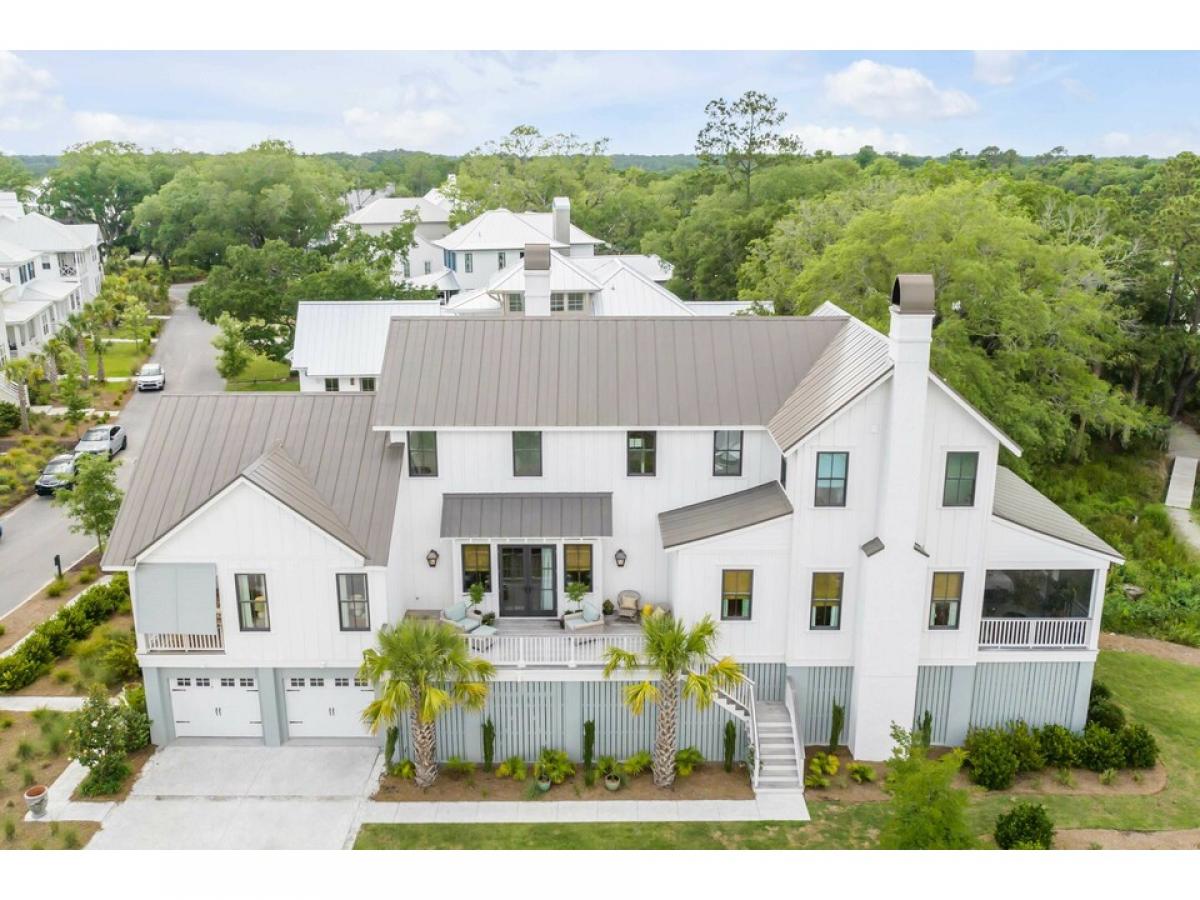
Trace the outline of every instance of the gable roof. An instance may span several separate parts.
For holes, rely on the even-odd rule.
[[[556,251],[550,250],[550,290],[555,293],[566,292],[593,292],[600,289],[600,284],[574,264],[574,261]],[[518,259],[492,278],[488,284],[488,291],[507,293],[525,291],[525,268],[523,259]]]
[[[847,321],[839,318],[687,317],[481,318],[450,317],[392,319],[373,420],[375,427],[580,427],[765,426]]]
[[[793,507],[779,481],[770,481],[752,488],[660,513],[658,517],[663,549],[670,549],[684,544],[702,540],[770,521],[789,515],[793,512]]]
[[[594,277],[603,278],[603,270],[607,271],[614,263],[622,263],[649,279],[659,283],[668,281],[673,275],[673,266],[663,260],[657,254],[606,254],[572,258],[576,264]]]
[[[0,237],[13,243],[41,252],[76,252],[88,249],[93,243],[87,239],[87,231],[74,229],[36,212],[31,212],[18,219],[0,218]]]
[[[416,211],[419,223],[448,223],[450,213],[443,207],[430,201],[424,197],[385,197],[371,201],[358,210],[345,217],[345,221],[357,225],[397,225],[405,222],[409,213]]]
[[[516,213],[502,208],[485,212],[446,235],[432,242],[437,246],[452,251],[495,250],[514,250],[522,248],[528,243],[549,243],[553,249],[567,250],[568,246],[554,239],[552,219],[552,213]],[[572,224],[570,230],[571,244],[599,244],[603,243]]]
[[[386,564],[404,452],[370,429],[374,395],[361,393],[249,394],[165,395],[160,398],[134,474],[104,555],[103,566],[133,566],[144,551],[240,477],[247,478],[294,508],[303,509],[331,533],[342,530],[341,540],[361,549],[368,565]]]
[[[595,275],[604,287],[596,299],[595,315],[614,316],[690,316],[695,315],[676,295],[619,258],[614,257],[608,265],[595,271]],[[605,259],[603,256],[591,259]]]
[[[1120,563],[1125,561],[1120,553],[1088,529],[1081,523],[1010,470],[1002,466],[997,466],[992,512],[996,517],[1036,532],[1107,556]]]
[[[0,237],[0,265],[17,265],[37,258],[39,253],[13,241]]]
[[[436,316],[440,314],[439,302],[435,300],[391,300],[387,301],[303,301],[298,304],[294,344],[291,356],[292,367],[314,377],[335,376],[377,376],[382,369],[390,319],[399,316]]]
[[[310,522],[365,558],[367,552],[357,537],[351,533],[327,502],[317,491],[310,478],[288,454],[280,441],[276,441],[261,456],[242,471],[241,477],[258,487]]]

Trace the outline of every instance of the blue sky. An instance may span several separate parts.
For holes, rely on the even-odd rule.
[[[962,147],[972,152],[990,144],[1034,154],[1062,144],[1070,153],[1167,155],[1200,146],[1200,54],[1141,52],[588,52],[584,53],[374,52],[0,52],[0,152],[55,153],[73,142],[108,138],[134,141],[144,146],[214,151],[236,149],[268,137],[290,139],[301,151],[361,150],[399,147],[460,154],[522,122],[591,139],[608,137],[615,152],[667,153],[691,151],[707,100],[756,88],[776,96],[806,148],[850,152],[867,142],[881,149],[938,154]]]

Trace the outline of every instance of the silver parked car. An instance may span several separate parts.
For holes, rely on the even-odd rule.
[[[156,390],[164,390],[166,381],[165,372],[162,366],[156,363],[148,363],[143,365],[135,379],[137,391]]]
[[[35,483],[35,492],[41,496],[52,495],[58,490],[65,489],[71,489],[76,472],[75,455],[67,453],[55,456],[46,465],[41,474]]]
[[[127,442],[126,434],[120,425],[103,425],[89,428],[84,434],[73,450],[76,455],[85,454],[107,454],[110,459],[117,453],[126,448]]]

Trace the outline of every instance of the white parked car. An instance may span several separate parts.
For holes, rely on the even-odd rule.
[[[127,437],[122,427],[118,425],[103,425],[89,428],[84,434],[73,450],[76,455],[87,454],[106,454],[110,459],[117,453],[126,448],[127,442]]]
[[[164,390],[166,381],[165,372],[161,364],[148,363],[142,366],[135,380],[138,391],[153,390]]]

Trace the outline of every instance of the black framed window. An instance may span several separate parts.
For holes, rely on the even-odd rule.
[[[785,455],[781,455],[779,480],[781,487],[786,488],[787,484],[787,459]]]
[[[498,251],[497,256],[497,263],[498,271],[503,270],[506,266],[506,251]]]
[[[593,584],[593,549],[591,544],[564,544],[564,568],[565,584],[582,583],[590,592]]]
[[[584,312],[584,293],[570,293],[567,297],[567,312]]]
[[[713,476],[742,476],[742,453],[743,431],[714,431],[713,470]]]
[[[753,580],[753,570],[735,570],[727,569],[722,571],[721,620],[751,620]]]
[[[512,437],[513,475],[519,477],[537,477],[542,475],[542,433],[538,431],[513,431]]]
[[[235,574],[235,584],[239,615],[240,631],[269,631],[270,627],[268,599],[265,574]]]
[[[524,299],[524,294],[509,294],[507,297],[507,307],[509,313],[523,313],[525,308]]]
[[[652,431],[632,431],[627,433],[627,474],[633,476],[656,476],[656,433]]]
[[[978,465],[978,452],[970,451],[953,451],[947,453],[943,498],[943,507],[973,507]]]
[[[489,544],[463,544],[462,549],[462,589],[464,593],[469,591],[472,584],[482,582],[485,592],[490,592],[492,588],[491,569],[491,549]]]
[[[819,507],[844,507],[846,502],[848,467],[848,452],[818,452],[817,457],[815,491],[815,505]]]
[[[844,575],[840,572],[814,572],[812,580],[812,594],[810,628],[814,630],[840,630],[840,616],[843,594]]]
[[[360,379],[360,389],[364,392],[374,392],[376,389],[376,379],[373,377],[364,377]]]
[[[560,293],[555,293],[551,295],[551,312],[564,312],[566,307],[565,295]]]
[[[340,389],[340,380],[337,378],[324,378],[324,390],[327,392],[338,392]]]
[[[426,431],[411,431],[407,433],[409,456],[409,476],[414,477],[434,477],[438,476],[437,436],[436,432]]]
[[[473,256],[472,252],[466,252],[464,255],[464,271],[469,274],[473,272]]]
[[[959,572],[934,572],[931,594],[929,628],[934,629],[954,630],[958,628],[963,586],[963,574]]]
[[[370,631],[369,603],[367,577],[365,573],[339,573],[336,577],[340,627],[341,631]]]

